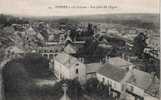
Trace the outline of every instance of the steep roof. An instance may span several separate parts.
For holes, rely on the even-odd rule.
[[[109,59],[110,64],[112,64],[114,66],[121,66],[119,67],[123,66],[132,65],[132,63],[123,59],[119,57],[114,57]]]
[[[101,68],[103,67],[102,64],[98,63],[88,63],[90,64],[86,64],[86,72],[87,74],[90,73],[96,72]]]
[[[132,75],[127,82],[131,84],[136,86],[137,87],[141,88],[142,89],[147,93],[151,95],[157,91],[158,91],[159,87],[159,80],[155,79],[156,78],[152,75],[146,72],[141,71],[136,69],[133,69],[132,74]]]
[[[64,49],[65,52],[69,54],[73,54],[77,53],[77,48],[73,46],[73,45],[69,43]]]
[[[24,51],[16,46],[12,46],[10,49],[11,52],[18,53],[24,53]]]
[[[128,80],[128,83],[130,83],[140,88],[145,89],[151,84],[152,78],[151,80],[152,76],[151,78],[150,74],[147,73],[136,69],[133,69],[131,78]]]
[[[78,60],[78,59],[63,52],[62,53],[58,53],[55,58],[55,60],[56,60],[68,68],[69,68],[73,67],[71,66],[81,61]]]
[[[103,67],[98,70],[98,73],[102,75],[112,79],[119,82],[122,80],[124,80],[122,79],[126,76],[127,72],[125,69],[122,69],[118,67],[112,65],[108,63],[106,63]]]

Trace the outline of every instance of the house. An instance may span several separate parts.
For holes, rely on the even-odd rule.
[[[7,48],[5,53],[7,53],[5,54],[12,58],[20,57],[21,56],[25,54],[25,51],[24,50],[19,48],[16,46],[12,46],[8,48]]]
[[[109,58],[108,62],[110,62],[108,63],[114,66],[115,66],[125,69],[130,69],[134,68],[134,64],[132,64],[132,63],[128,61],[123,58],[117,57],[111,57],[113,58]]]
[[[119,33],[117,29],[113,28],[114,29],[108,29],[107,34],[108,32],[108,35],[116,36],[120,34]]]
[[[36,33],[32,26],[30,26],[26,31],[27,34],[30,35],[36,35]]]
[[[58,52],[60,52],[63,47],[63,45],[56,45],[52,46],[48,46],[38,47],[32,51],[36,51],[35,52],[40,54],[50,60],[54,59],[54,55]]]
[[[59,43],[64,42],[65,38],[64,34],[62,33],[58,33],[60,34],[50,34],[48,38],[48,41],[53,42],[61,42]]]
[[[98,62],[93,62],[95,63],[90,63],[86,64],[86,75],[87,79],[94,78],[96,78],[96,74],[99,69],[103,67],[102,63]]]
[[[67,44],[66,45],[64,48],[64,52],[71,55],[75,56],[79,56],[79,54],[84,47],[84,42],[80,41],[78,41],[74,42],[70,43],[70,42]]]
[[[64,52],[68,53],[69,54],[76,54],[78,50],[77,48],[70,43],[64,48]]]
[[[134,98],[131,100],[135,100],[133,99],[137,100],[159,100],[159,88],[160,84],[159,79],[158,79],[152,75],[146,72],[141,71],[136,69],[132,69],[134,70],[131,70],[132,75],[131,76],[127,82],[127,85],[126,90],[128,94],[129,97],[133,97]]]
[[[107,63],[103,65],[103,67],[98,70],[96,74],[97,79],[101,82],[102,82],[107,85],[111,87],[111,93],[113,96],[114,97],[119,98],[122,92],[123,90],[124,92],[125,81],[129,79],[130,75],[130,72],[128,70],[120,68],[121,67],[114,66],[108,63]]]
[[[101,23],[97,25],[98,29],[97,27],[98,31],[98,32],[103,33],[107,33],[108,27],[109,26],[105,23]]]
[[[79,83],[85,83],[86,79],[86,69],[84,63],[83,65],[83,61],[79,61],[78,59],[63,52],[62,53],[58,53],[55,57],[54,62],[54,70],[55,76],[59,79],[57,80],[66,79],[77,79],[81,82]]]
[[[160,49],[156,50],[153,48],[145,48],[144,51],[144,53],[149,55],[153,58],[160,60]]]
[[[160,34],[152,34],[154,35],[150,35],[148,38],[146,42],[147,42],[148,46],[148,47],[155,48],[153,49],[158,50],[160,47]]]
[[[37,33],[36,37],[42,41],[46,40],[45,39],[42,35],[43,34]]]
[[[153,57],[157,59],[160,59],[160,35],[158,34],[152,34],[154,35],[150,35],[146,42],[147,42],[147,44],[148,48],[145,48],[144,53],[148,54]]]
[[[8,26],[3,28],[4,32],[9,33],[11,34],[15,32],[15,30],[13,26]]]

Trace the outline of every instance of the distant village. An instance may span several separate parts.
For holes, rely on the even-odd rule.
[[[82,85],[86,83],[88,79],[95,78],[100,82],[110,87],[109,90],[109,94],[116,100],[122,100],[125,98],[124,100],[159,100],[160,72],[159,64],[160,60],[160,38],[159,34],[154,30],[135,27],[131,27],[119,24],[111,23],[88,22],[70,23],[60,22],[62,23],[49,23],[41,21],[37,21],[33,22],[20,24],[13,24],[9,26],[4,27],[0,30],[0,34],[6,36],[7,38],[0,37],[0,47],[5,48],[5,59],[11,59],[20,58],[26,54],[31,53],[40,55],[45,58],[49,60],[49,67],[56,77],[56,81],[67,79],[75,79],[79,81]],[[13,41],[8,43],[6,47],[3,45],[8,41]]]

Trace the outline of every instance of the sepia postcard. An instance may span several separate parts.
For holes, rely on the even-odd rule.
[[[161,93],[160,90],[160,0],[0,0],[0,100],[160,100]]]

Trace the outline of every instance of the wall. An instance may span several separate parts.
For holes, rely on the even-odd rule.
[[[82,84],[85,83],[86,79],[86,70],[85,65],[79,62],[78,62],[75,64],[69,67],[69,68],[60,63],[56,60],[54,60],[54,71],[56,75],[57,78],[60,79],[61,79],[61,75],[62,73],[62,77],[65,79],[73,79],[78,78],[78,79]],[[79,73],[77,74],[76,75],[76,70],[77,68]]]
[[[70,69],[70,75],[73,79],[77,77],[78,77],[78,79],[81,83],[85,83],[86,79],[86,68],[84,64],[80,62],[77,62],[77,63],[73,65]],[[76,73],[76,69],[78,69],[79,73],[77,75]]]
[[[62,64],[55,60],[54,61],[54,70],[55,74],[58,79],[64,78],[65,79],[71,79],[70,74],[70,70],[67,68]]]
[[[133,87],[133,91],[130,91],[133,93],[141,97],[145,96],[144,95],[144,90],[133,85],[129,83],[127,83],[127,88]]]
[[[122,86],[119,82],[116,81],[106,77],[98,73],[96,75],[97,79],[101,82],[102,82],[104,77],[104,80],[105,78],[104,83],[108,85],[108,83],[112,85],[112,89],[117,90],[115,91],[121,92]]]
[[[144,100],[159,100],[159,98],[156,98],[149,95],[145,93],[144,96]]]

